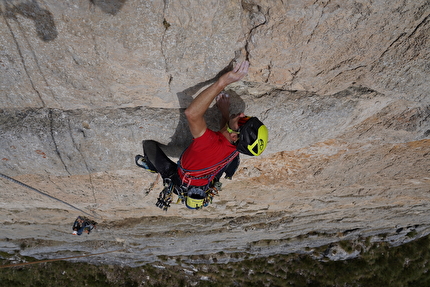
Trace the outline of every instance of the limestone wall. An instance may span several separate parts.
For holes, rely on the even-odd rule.
[[[430,5],[428,1],[250,1],[139,1],[127,0],[31,1],[0,1],[0,48],[1,142],[2,172],[20,173],[81,174],[96,171],[132,168],[134,154],[139,153],[141,140],[151,138],[172,146],[185,147],[190,138],[182,112],[194,95],[234,62],[247,58],[251,64],[250,73],[242,82],[230,88],[234,101],[233,110],[260,116],[270,128],[271,141],[266,154],[303,147],[338,136],[364,119],[400,99],[405,100],[405,110],[411,108],[426,109],[429,99],[429,23]],[[428,127],[427,119],[409,139],[422,138]],[[216,110],[210,113],[208,121],[216,127]]]
[[[158,255],[173,256],[250,251],[262,255],[274,252],[293,252],[353,236],[413,230],[418,237],[429,233],[430,171],[430,2],[426,0],[175,0],[0,0],[0,172],[62,201],[54,200],[4,178],[0,178],[0,213],[3,234],[0,250],[19,250],[29,237],[39,243],[25,250],[24,255],[54,253],[64,258],[63,250],[93,252],[117,249],[117,245],[127,245],[128,251],[104,262],[139,262],[156,260]],[[231,181],[223,180],[223,189],[208,208],[192,212],[181,204],[172,204],[167,213],[154,206],[163,183],[154,175],[134,165],[134,155],[142,153],[141,140],[153,139],[165,144],[168,155],[175,159],[191,139],[183,112],[194,96],[226,69],[244,59],[250,60],[250,72],[244,80],[228,87],[232,102],[232,111],[258,116],[268,126],[270,140],[266,151],[258,158],[241,157],[241,166]],[[89,237],[71,238],[71,224],[83,209],[101,224]],[[212,106],[206,117],[211,128],[217,128],[219,113]],[[302,242],[300,238],[308,238],[315,243]],[[298,243],[291,244],[290,238],[296,238]]]

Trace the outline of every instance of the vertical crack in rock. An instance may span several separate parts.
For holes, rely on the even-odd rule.
[[[426,16],[415,28],[408,37],[409,38],[411,38],[418,30],[423,25],[429,20],[430,16],[430,14]]]
[[[428,13],[423,19],[415,28],[412,32],[410,36],[414,35],[418,29],[428,21],[430,17],[430,13]],[[430,6],[430,2],[426,1],[428,2],[426,3],[419,8],[418,11],[423,11],[423,15],[424,13],[424,11],[429,11]]]
[[[55,151],[63,165],[66,171],[70,176],[71,174],[68,169],[67,166],[63,160],[60,152],[58,148],[58,145],[55,138],[54,123],[53,114],[53,110],[51,109],[50,108],[48,114],[50,125],[50,135],[55,148]]]
[[[6,5],[6,10],[4,14],[2,13],[6,23],[13,38],[22,62],[25,71],[28,78],[33,89],[37,94],[43,105],[43,107],[46,107],[46,104],[42,97],[42,94],[39,92],[34,83],[37,82],[37,79],[33,80],[29,72],[19,45],[18,40],[13,32],[12,28],[6,18],[12,18],[17,24],[20,30],[24,31],[26,29],[23,29],[15,14],[21,14],[28,18],[29,18],[36,22],[36,29],[38,32],[44,34],[38,28],[38,26],[48,26],[44,25],[38,24],[38,20],[33,14],[30,18],[28,15],[27,9],[40,9],[36,3],[35,7],[31,6],[27,7],[23,3],[24,7],[16,7],[15,5],[13,9]],[[49,91],[53,100],[58,104],[56,97],[42,70],[40,66],[39,61],[34,49],[32,47],[30,42],[23,31],[23,36],[29,49],[35,64],[38,73],[42,79]],[[52,35],[40,35],[42,40],[47,41],[53,40],[57,37],[57,33],[56,29],[47,34],[54,34]],[[46,13],[50,15],[50,11],[46,11],[41,15],[37,15],[37,12],[35,12],[37,16],[51,19],[45,15]],[[49,24],[55,28],[55,23],[49,23]]]
[[[271,60],[268,66],[267,65],[268,73],[267,77],[264,82],[267,83],[268,83],[272,73],[272,66],[273,64]]]
[[[306,42],[306,45],[308,45],[312,39],[314,35],[316,30],[320,23],[320,21],[323,15],[323,12],[322,9],[318,20],[314,27],[312,28],[312,32],[311,32],[309,37]]]
[[[24,57],[21,50],[19,43],[7,18],[11,18],[15,20],[18,24],[19,26],[19,23],[15,16],[15,15],[6,9],[5,13],[4,14],[0,7],[0,11],[10,32],[14,42],[17,48],[18,53],[25,72],[29,80],[31,86],[38,96],[40,100],[42,103],[42,107],[46,107],[46,104],[42,97],[40,93],[37,89],[27,68]]]
[[[164,33],[162,34],[161,45],[161,53],[165,63],[165,71],[168,76],[168,91],[171,92],[171,83],[173,79],[173,75],[169,74],[168,62],[168,58],[166,54],[165,47],[165,42],[166,34],[168,30],[171,25],[166,19],[165,16],[166,15],[169,4],[169,0],[164,0],[163,15],[163,19]]]
[[[252,37],[256,29],[257,29],[261,26],[267,24],[268,20],[267,20],[269,12],[269,9],[265,15],[262,11],[262,9],[260,5],[259,5],[248,3],[244,0],[241,3],[243,10],[249,12],[249,17],[252,27],[249,32],[246,41],[244,49],[245,49],[245,56],[248,61],[250,53],[249,48],[249,43],[252,42]]]
[[[313,37],[317,28],[319,25],[322,18],[324,14],[324,9],[327,7],[331,0],[326,1],[328,2],[322,2],[322,7],[321,11],[320,16],[315,26],[314,26],[312,31],[306,43],[306,44],[310,44],[309,43]],[[320,0],[316,0],[313,5],[316,5],[319,1]]]
[[[421,27],[422,26],[426,24],[426,23],[430,18],[430,14],[429,14],[417,25],[409,35],[407,35],[409,33],[404,32],[400,34],[397,38],[392,41],[392,42],[384,51],[379,57],[379,61],[390,51],[393,46],[398,45],[402,43],[401,39],[405,37],[406,36],[406,39],[411,39],[415,34]],[[371,70],[376,66],[376,62],[372,67]]]
[[[322,5],[321,13],[320,14],[317,22],[313,28],[311,33],[309,37],[306,42],[306,45],[308,45],[312,39],[317,29],[317,27],[319,27],[321,19],[322,19],[324,14],[324,10],[330,2],[331,0],[326,1],[328,2],[323,2]],[[324,74],[331,70],[333,70],[333,67],[332,69],[324,70],[323,70],[316,75],[317,78],[320,74]],[[299,62],[302,63],[303,57],[303,52],[304,54],[303,50],[300,55]],[[319,1],[320,0],[316,0],[313,4],[314,5],[316,5]],[[333,78],[331,81],[338,76],[339,76],[339,74],[334,77]],[[295,77],[293,75],[293,80],[290,82],[293,82]],[[294,74],[297,75],[297,74],[298,73]]]
[[[392,41],[392,42],[384,51],[379,57],[378,59],[382,59],[385,55],[391,48],[392,47],[396,44],[395,43],[399,42],[401,38],[405,36],[407,34],[404,32],[400,34],[397,38]]]
[[[97,203],[97,199],[95,195],[95,189],[92,178],[91,171],[89,167],[83,152],[81,150],[75,140],[72,131],[72,127],[70,121],[70,119],[68,119],[68,129],[70,137],[71,137],[72,143],[76,150],[78,151],[82,158],[82,160],[85,166],[88,173],[89,180],[91,187],[92,193],[94,200],[95,203]],[[84,137],[86,137],[85,132],[86,131],[82,130],[81,131]]]

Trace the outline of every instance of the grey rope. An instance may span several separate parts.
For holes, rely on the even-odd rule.
[[[34,191],[40,194],[48,197],[52,199],[60,202],[66,205],[83,213],[89,216],[94,217],[101,219],[101,217],[99,216],[93,215],[86,212],[64,201],[60,199],[54,197],[37,189],[30,186],[1,173],[0,172],[0,177],[2,177],[8,180],[18,184]]]

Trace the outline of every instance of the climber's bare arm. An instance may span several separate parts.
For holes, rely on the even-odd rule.
[[[247,74],[249,66],[249,62],[247,60],[236,66],[233,70],[221,76],[215,83],[211,85],[199,94],[191,103],[189,107],[185,110],[185,114],[187,118],[189,125],[191,133],[195,139],[203,135],[207,128],[206,123],[204,119],[204,115],[207,110],[214,99],[226,86],[230,84],[240,80]]]

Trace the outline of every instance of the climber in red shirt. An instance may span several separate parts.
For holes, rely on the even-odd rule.
[[[149,140],[143,141],[144,156],[137,155],[135,159],[137,165],[151,171],[160,173],[163,178],[166,187],[160,196],[157,206],[165,209],[169,206],[171,199],[164,196],[170,191],[179,195],[188,208],[199,208],[205,205],[205,200],[213,194],[209,192],[224,172],[228,178],[232,176],[239,163],[239,153],[255,156],[260,155],[264,150],[267,144],[268,136],[267,128],[255,117],[247,117],[242,113],[230,115],[229,111],[230,105],[229,96],[222,91],[230,84],[240,80],[248,73],[249,62],[244,61],[232,70],[224,74],[214,83],[201,92],[191,103],[185,112],[191,133],[194,140],[181,156],[178,164],[173,163],[164,153],[157,142]],[[216,97],[216,104],[222,115],[221,128],[218,132],[208,129],[204,115]]]

